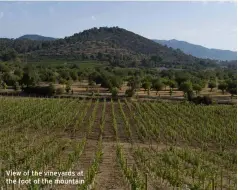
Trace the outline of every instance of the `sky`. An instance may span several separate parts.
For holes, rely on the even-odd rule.
[[[128,30],[150,39],[155,39],[166,40],[175,39],[201,45],[210,48],[233,50],[237,50],[237,2],[210,2],[206,1],[196,2],[163,2],[0,2],[0,37],[15,38],[19,37],[25,34],[37,34],[52,37],[63,38],[93,27],[112,26],[117,26]]]

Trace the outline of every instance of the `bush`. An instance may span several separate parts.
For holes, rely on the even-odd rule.
[[[20,90],[20,86],[18,82],[15,82],[14,86],[13,87],[15,91],[16,91]]]
[[[71,88],[70,84],[66,84],[66,88],[65,89],[68,94],[69,92],[71,89]]]
[[[187,97],[188,101],[192,101],[192,100],[194,97],[195,96],[193,91],[191,90],[187,92]]]
[[[127,89],[125,92],[125,95],[128,97],[133,97],[135,94],[135,90],[131,89]]]
[[[56,90],[56,94],[59,95],[63,94],[64,93],[64,89],[62,88],[57,88]]]
[[[192,102],[196,104],[200,104],[211,105],[213,102],[211,97],[207,96],[202,96],[204,97],[199,96],[197,97],[192,99]]]
[[[28,93],[26,94],[31,94],[45,96],[51,96],[55,94],[55,89],[53,85],[49,85],[51,86],[42,86],[44,87],[38,86],[36,86],[32,87],[34,86],[24,87],[22,88],[23,92]]]
[[[112,92],[112,97],[113,99],[117,99],[118,95],[118,89],[114,87],[113,89],[112,87],[111,94]]]

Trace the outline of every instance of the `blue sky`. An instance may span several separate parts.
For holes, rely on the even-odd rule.
[[[15,38],[25,34],[37,34],[59,38],[71,35],[93,27],[108,26],[118,26],[134,32],[148,38],[155,39],[176,39],[190,42],[191,43],[202,45],[209,48],[236,50],[237,46],[237,5],[235,2],[231,3],[227,2],[190,2],[185,2],[0,2],[0,37]]]

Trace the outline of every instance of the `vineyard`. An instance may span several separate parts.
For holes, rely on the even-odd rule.
[[[100,190],[115,189],[120,190],[185,189],[198,190],[237,189],[236,170],[237,153],[236,124],[237,110],[236,105],[213,105],[209,106],[195,105],[184,102],[171,103],[167,102],[133,101],[126,100],[109,101],[69,99],[31,98],[22,98],[0,97],[0,161],[1,177],[0,186],[4,189],[33,189],[80,190],[93,189]],[[6,170],[21,171],[33,170],[38,171],[84,171],[84,183],[76,185],[44,185],[28,184],[19,186],[15,185],[6,185]]]

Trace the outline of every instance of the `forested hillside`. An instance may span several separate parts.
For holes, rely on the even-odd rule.
[[[77,60],[92,60],[107,61],[115,66],[132,67],[140,66],[151,67],[157,67],[161,66],[170,67],[185,67],[189,66],[198,67],[214,66],[214,61],[196,58],[190,55],[187,55],[181,51],[166,47],[134,33],[121,28],[115,27],[110,28],[106,27],[102,27],[100,28],[94,28],[77,33],[72,36],[52,41],[44,41],[24,39],[0,39],[0,46],[1,58],[4,60],[8,60],[9,56],[4,55],[10,53],[15,58],[15,54],[27,54],[28,59],[33,59],[37,60],[45,58],[51,58]]]

